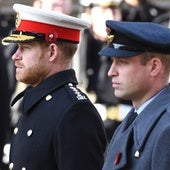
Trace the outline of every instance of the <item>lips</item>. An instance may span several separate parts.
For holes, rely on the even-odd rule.
[[[24,67],[18,65],[16,67],[16,71],[20,70]]]
[[[112,82],[112,87],[115,88],[115,89],[120,87],[120,83],[116,82]]]
[[[16,72],[22,70],[23,68],[24,67],[20,64],[15,64],[16,70]]]
[[[15,65],[16,68],[21,68],[19,69],[23,68],[23,65],[20,63],[16,62]]]
[[[22,66],[16,65],[16,68],[22,68]]]

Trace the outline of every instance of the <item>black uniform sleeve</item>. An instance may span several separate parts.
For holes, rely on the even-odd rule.
[[[72,108],[67,111],[61,119],[59,124],[54,142],[55,151],[56,157],[58,164],[59,170],[101,170],[103,165],[104,159],[104,154],[106,143],[105,133],[103,125],[101,120],[97,112],[92,104],[88,102],[80,102],[75,104]]]

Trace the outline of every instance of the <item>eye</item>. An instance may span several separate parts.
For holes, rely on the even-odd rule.
[[[25,51],[30,49],[31,48],[27,45],[21,45],[20,47],[21,51]]]
[[[30,49],[30,47],[26,45],[25,46],[24,44],[23,49]]]
[[[128,62],[124,59],[119,59],[118,62],[119,65],[126,64]]]

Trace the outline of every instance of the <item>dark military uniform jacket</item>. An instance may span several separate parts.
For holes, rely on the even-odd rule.
[[[124,130],[126,124],[130,114],[129,113],[122,123],[118,128],[114,134],[108,150],[107,157],[104,165],[103,170],[169,170],[170,168],[170,86],[167,86],[137,117],[129,127],[128,129]]]
[[[15,170],[89,170],[101,170],[103,162],[103,155],[106,143],[104,129],[101,118],[96,110],[85,94],[83,93],[76,87],[77,81],[73,70],[67,70],[53,75],[40,83],[39,85],[33,88],[29,88],[14,99],[13,104],[24,94],[22,109],[22,114],[17,126],[14,130],[10,154],[10,163],[9,168]]]

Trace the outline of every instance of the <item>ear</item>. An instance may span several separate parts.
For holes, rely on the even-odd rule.
[[[56,60],[58,53],[58,47],[55,43],[51,43],[49,46],[49,50],[50,54],[49,61],[51,62],[55,60]]]
[[[161,71],[163,66],[161,60],[160,59],[155,57],[156,58],[151,59],[150,62],[151,66],[150,64],[151,68],[150,66],[150,75],[153,76],[153,77],[158,75]]]

